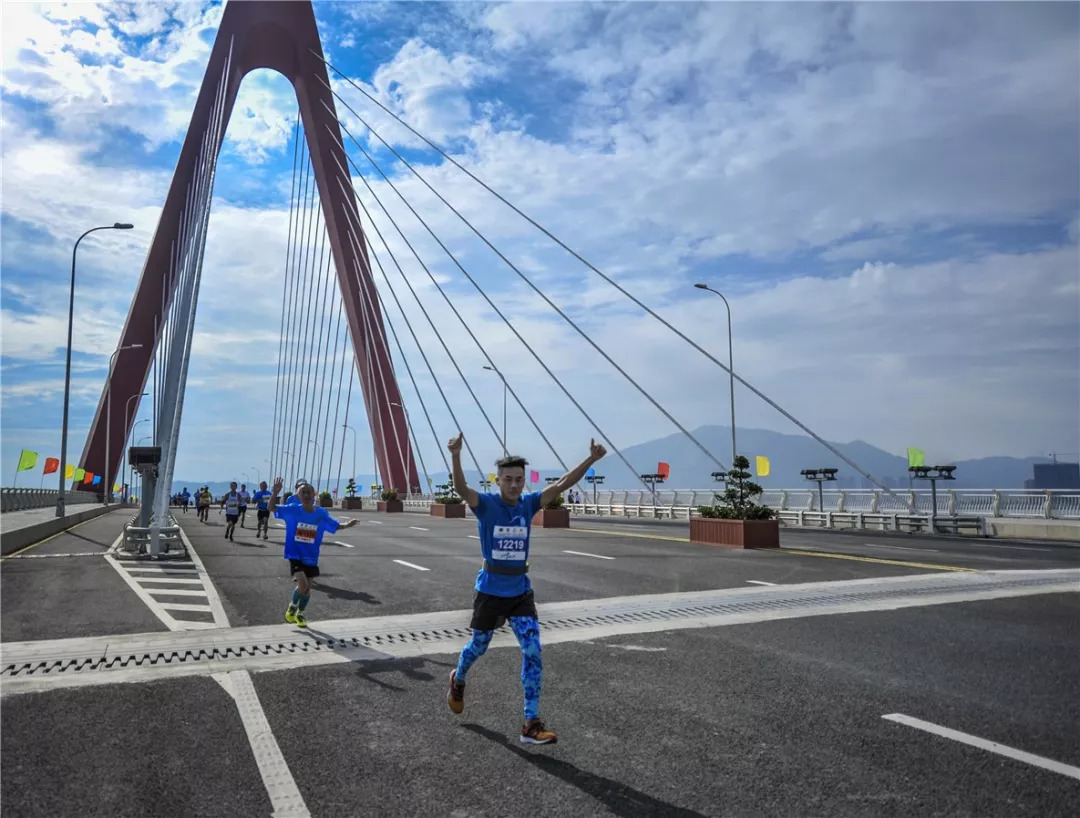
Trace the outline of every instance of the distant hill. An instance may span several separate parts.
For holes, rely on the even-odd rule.
[[[846,464],[810,437],[758,429],[737,429],[738,452],[750,458],[752,472],[755,455],[764,455],[770,459],[771,473],[758,481],[767,488],[795,488],[806,483],[799,471],[806,468],[835,467],[839,469],[836,488],[870,487],[869,483]],[[677,433],[622,449],[622,453],[634,468],[633,473],[611,452],[597,469],[605,477],[604,488],[633,489],[642,487],[635,474],[654,472],[659,461],[670,463],[671,469],[666,488],[707,488],[713,485],[711,473],[719,469],[705,454],[683,435]],[[1046,458],[1035,457],[1023,458],[994,456],[956,462],[956,479],[949,488],[1023,488],[1024,481],[1033,477],[1033,463],[1046,462]],[[830,443],[888,487],[907,487],[908,479],[906,455],[893,454],[860,440],[844,443]],[[727,466],[730,458],[730,426],[703,426],[691,432]],[[366,496],[374,479],[369,473],[356,476],[360,496]],[[206,482],[175,480],[172,489],[179,492],[185,485],[192,491]],[[228,481],[208,483],[217,498],[228,490]],[[558,469],[538,469],[543,478],[560,476]],[[434,484],[447,482],[446,472],[431,473]],[[248,484],[249,491],[254,491],[258,484]],[[341,489],[343,493],[347,476],[342,479]],[[335,488],[336,478],[328,488]]]

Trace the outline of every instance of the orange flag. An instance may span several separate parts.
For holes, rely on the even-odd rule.
[[[83,484],[92,484],[94,477],[94,473],[90,472],[85,472],[83,481]]]
[[[670,465],[665,462],[658,462],[657,472],[662,478],[666,480],[669,475],[670,471]]]
[[[59,459],[51,457],[47,457],[45,462],[43,474],[49,474],[58,471],[59,465]]]

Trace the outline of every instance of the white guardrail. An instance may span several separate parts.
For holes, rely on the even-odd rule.
[[[766,490],[759,500],[777,511],[781,520],[800,525],[814,525],[824,521],[826,512],[831,514],[835,527],[841,527],[849,519],[900,518],[924,519],[931,514],[932,496],[931,490],[893,490],[894,495],[915,505],[916,514],[912,516],[911,507],[880,490],[845,489],[823,491],[824,508],[818,508],[818,494],[815,488]],[[938,489],[936,517],[976,518],[1080,519],[1080,489],[1031,490],[989,489],[956,490]],[[696,514],[698,506],[713,504],[717,489],[658,490],[654,495],[646,490],[598,491],[594,502],[592,492],[582,493],[582,502],[568,505],[573,514],[671,519],[688,519]],[[406,511],[426,512],[432,499],[427,496],[413,495],[403,501]],[[365,497],[365,508],[371,500]]]
[[[11,488],[0,488],[0,509],[4,512],[52,507],[56,506],[59,491],[54,490]],[[65,495],[65,504],[69,506],[77,504],[96,503],[101,502],[99,496],[91,492],[81,492],[67,491]]]

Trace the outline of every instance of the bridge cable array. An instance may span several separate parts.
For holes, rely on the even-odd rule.
[[[856,463],[737,373],[732,371],[718,359],[649,307],[536,220],[512,203],[434,142],[421,133],[372,94],[319,54],[312,51],[331,71],[394,119],[398,123],[532,226],[711,362],[723,370],[872,483],[904,505],[909,504]],[[476,234],[498,257],[539,295],[625,378],[629,381],[670,421],[718,466],[720,461],[620,367],[537,286],[475,227],[399,152],[333,88],[320,80],[341,104],[429,190]],[[388,176],[342,122],[341,129],[364,155],[386,183],[392,188],[462,272],[532,354],[602,437],[629,467],[615,446],[517,332],[469,274],[404,197]],[[382,203],[350,157],[349,163],[382,208]]]

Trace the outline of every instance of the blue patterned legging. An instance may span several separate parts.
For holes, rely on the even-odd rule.
[[[539,702],[542,683],[542,666],[541,649],[537,619],[522,617],[510,617],[509,622],[522,650],[522,662],[521,679],[524,691],[524,714],[526,720],[539,717]],[[485,653],[495,632],[488,630],[474,630],[472,637],[461,652],[455,675],[459,682],[464,683],[469,669],[478,658]]]

